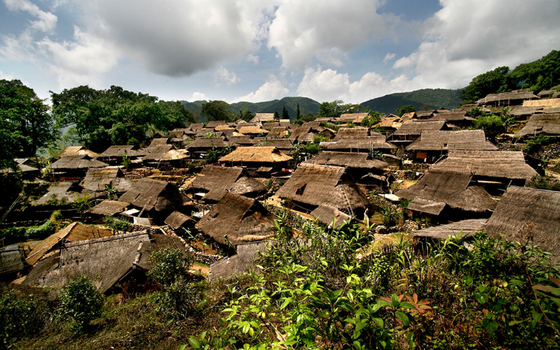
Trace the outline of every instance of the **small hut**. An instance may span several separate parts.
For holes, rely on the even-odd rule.
[[[541,134],[546,134],[547,136],[556,138],[560,137],[560,113],[553,114],[536,114],[532,115],[527,123],[520,131],[515,134],[517,137],[534,136]]]
[[[273,146],[267,146],[265,147],[240,147],[227,155],[219,159],[219,161],[232,166],[244,166],[256,169],[263,166],[270,167],[277,169],[287,166],[287,163],[293,159],[293,158],[283,153]]]
[[[107,167],[105,168],[92,168],[88,170],[84,179],[81,183],[82,188],[95,193],[102,192],[106,192],[108,187],[112,188],[117,193],[123,193],[129,190],[132,184],[130,180],[125,178],[123,172],[118,168]]]
[[[205,202],[208,201],[219,201],[234,184],[240,176],[243,170],[241,167],[225,167],[209,165],[206,165],[202,170],[200,174],[198,174],[192,183],[188,186],[187,190],[201,196]]]
[[[133,184],[130,190],[119,197],[118,201],[123,202],[128,202],[132,206],[141,210],[139,216],[144,213],[151,217],[159,216],[160,212],[165,217],[175,209],[182,206],[183,202],[182,196],[177,188],[173,185],[165,181],[144,178]]]
[[[70,156],[65,156],[54,162],[47,167],[47,169],[51,169],[54,175],[58,177],[68,177],[72,178],[83,177],[86,173],[89,168],[102,168],[109,165],[105,163],[94,159],[87,155],[74,155]]]

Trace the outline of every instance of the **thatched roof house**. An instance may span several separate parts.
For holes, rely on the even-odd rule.
[[[494,236],[503,235],[509,240],[539,245],[553,253],[553,261],[560,264],[560,192],[520,187],[510,186],[501,199],[494,213],[489,220],[486,229],[487,233]]]
[[[72,182],[59,182],[55,183],[51,183],[47,191],[49,191],[40,198],[32,203],[34,205],[48,205],[50,201],[64,202],[69,203],[73,202],[80,194],[82,188],[78,185]]]
[[[368,113],[349,113],[345,114],[342,114],[338,119],[337,117],[337,122],[342,123],[347,122],[357,124],[361,123],[364,118],[368,116]]]
[[[516,136],[521,137],[535,135],[543,133],[552,136],[560,136],[560,112],[555,114],[536,114],[532,115],[526,125],[520,131],[516,133]]]
[[[260,241],[274,236],[274,215],[266,210],[258,201],[233,193],[229,192],[201,219],[197,225],[198,229],[219,243],[225,245],[231,244],[235,246],[240,243]]]
[[[483,130],[463,130],[453,131],[444,130],[440,131],[423,131],[419,139],[418,139],[405,148],[408,150],[415,151],[438,151],[461,150],[497,150],[497,147],[490,142],[486,140],[485,134]]]
[[[334,222],[334,228],[339,226],[346,221],[350,219],[350,216],[331,206],[325,205],[320,205],[309,214],[317,219],[320,223],[321,222],[326,225],[330,228],[332,228]]]
[[[227,125],[227,122],[223,120],[211,120],[213,121],[208,121],[206,124],[206,128],[213,129],[217,127],[218,126],[223,125]]]
[[[63,151],[56,155],[56,158],[60,158],[70,156],[87,156],[90,158],[95,158],[99,156],[99,154],[95,152],[91,151],[87,149],[82,146],[67,146]]]
[[[462,110],[453,110],[455,111],[450,111],[442,113],[435,113],[433,117],[428,120],[433,121],[441,121],[450,122],[454,124],[462,124],[469,123],[475,120],[475,119],[471,117],[466,115],[466,111]]]
[[[267,187],[260,182],[255,179],[244,176],[238,179],[230,189],[231,192],[235,193],[249,197],[254,197],[262,194],[267,192]]]
[[[495,209],[496,203],[483,187],[469,185],[473,176],[469,173],[457,173],[457,172],[430,170],[415,184],[410,187],[401,190],[395,193],[399,197],[413,200],[408,207],[408,209],[427,213],[434,215],[439,215],[446,206],[464,211],[479,212],[489,211]]]
[[[370,158],[368,153],[341,152],[323,151],[304,163],[307,164],[329,165],[360,169],[381,169],[388,167],[388,163],[375,159],[368,159]]]
[[[123,157],[135,158],[140,156],[139,152],[133,149],[135,147],[132,145],[114,145],[107,148],[104,152],[99,155],[98,159],[104,162],[114,164],[118,164],[122,163]]]
[[[486,225],[487,219],[467,219],[444,225],[435,226],[420,230],[413,231],[412,234],[416,242],[423,240],[444,240],[452,236],[458,236],[465,237],[474,235],[477,231],[484,231]]]
[[[223,148],[227,146],[227,143],[220,137],[200,137],[202,138],[197,138],[194,142],[190,143],[186,148],[191,152],[198,151],[205,151],[214,148]]]
[[[276,149],[284,151],[288,151],[292,150],[294,146],[292,142],[289,139],[285,138],[281,138],[279,139],[267,139],[266,142],[266,146],[274,146]]]
[[[460,172],[467,172],[473,174],[474,176],[486,178],[505,179],[530,180],[533,176],[538,175],[536,171],[526,163],[522,152],[510,151],[450,151],[447,158],[431,166],[430,170],[438,170]]]
[[[92,168],[103,168],[109,165],[105,163],[94,159],[86,155],[75,155],[71,156],[65,156],[56,161],[48,166],[46,168],[51,169],[57,174],[65,173],[69,175],[83,175],[87,169]]]
[[[416,137],[421,136],[422,132],[431,131],[438,131],[443,129],[445,125],[445,121],[414,121],[409,123],[405,123],[394,132],[393,136],[411,136]]]
[[[102,192],[106,191],[106,185],[111,187],[118,193],[123,193],[130,189],[131,185],[132,185],[130,180],[125,178],[123,172],[118,168],[112,168],[109,167],[105,168],[89,168],[84,179],[81,183],[81,186],[85,189],[94,192]]]
[[[265,135],[269,133],[269,131],[259,126],[246,126],[244,125],[238,128],[238,132],[244,135],[255,136],[261,135]]]
[[[362,151],[375,150],[388,151],[392,149],[396,149],[396,146],[386,142],[386,137],[383,135],[378,135],[376,136],[371,136],[351,138],[343,138],[336,142],[321,144],[321,147],[326,150],[348,152],[358,152]]]
[[[136,207],[148,212],[154,210],[158,212],[170,210],[182,206],[183,200],[181,195],[176,187],[170,183],[152,179],[143,178],[137,182],[133,183],[132,188],[118,198],[120,202],[127,202]]]
[[[300,127],[293,129],[291,134],[289,138],[288,139],[293,142],[297,141],[302,143],[305,142],[305,143],[312,142],[313,140],[314,133],[312,131],[311,127],[307,126],[300,126]]]
[[[366,202],[356,189],[350,186],[342,184],[341,180],[346,168],[332,166],[305,164],[301,164],[295,171],[289,180],[277,191],[276,196],[309,206],[315,207],[321,205],[328,205],[344,211],[350,211],[365,208]]]
[[[539,98],[532,91],[522,90],[514,90],[516,91],[506,92],[502,93],[490,94],[483,98],[478,100],[477,103],[478,105],[491,106],[506,106],[519,105],[523,104],[523,100],[534,100]]]
[[[239,167],[225,167],[209,165],[206,165],[193,181],[189,188],[194,191],[203,191],[207,192],[203,197],[205,201],[211,200],[212,201],[219,201],[233,185],[241,175],[243,169]]]
[[[369,136],[369,129],[364,127],[352,127],[354,128],[341,127],[337,132],[334,138],[333,137],[333,141],[338,141],[344,138],[363,138]]]
[[[252,123],[256,123],[260,122],[261,123],[263,122],[274,121],[274,113],[255,113],[255,116],[249,121]]]
[[[72,242],[81,241],[89,239],[110,236],[114,234],[109,228],[104,228],[85,226],[78,222],[74,222],[48,237],[39,243],[31,252],[26,259],[27,264],[33,265],[49,252],[61,242],[66,241]]]
[[[169,215],[165,220],[164,223],[174,230],[176,230],[180,228],[181,227],[194,227],[195,223],[194,219],[178,211],[175,211]]]
[[[120,213],[126,210],[131,203],[111,200],[104,200],[89,210],[88,213],[101,216],[112,216]]]
[[[254,266],[254,261],[260,252],[264,252],[270,244],[270,241],[260,241],[256,242],[241,243],[236,246],[236,255],[233,256],[226,259],[220,260],[211,265],[210,268],[208,279],[212,281],[220,279],[228,279],[237,274],[241,274],[253,268]]]
[[[285,163],[293,159],[293,158],[283,153],[274,147],[266,146],[268,147],[240,147],[227,155],[219,159],[220,162],[226,162],[240,164],[245,164],[250,166],[253,164],[258,164],[262,165],[269,164],[271,165],[279,163]]]

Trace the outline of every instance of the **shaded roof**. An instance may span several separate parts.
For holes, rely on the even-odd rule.
[[[510,186],[502,197],[496,209],[487,224],[486,229],[487,233],[494,236],[503,235],[510,240],[526,243],[541,245],[544,249],[551,250],[553,254],[553,261],[560,264],[560,192],[513,186]],[[528,238],[532,237],[532,241]]]
[[[179,228],[185,224],[185,223],[190,222],[194,225],[194,219],[178,211],[174,211],[166,218],[164,222],[170,227],[175,230]]]
[[[199,222],[197,226],[202,232],[222,244],[231,244],[236,245],[243,242],[259,241],[274,236],[274,215],[266,210],[258,201],[234,193],[228,192],[223,197]]]
[[[267,192],[267,187],[257,180],[249,177],[244,176],[239,178],[235,183],[230,189],[231,192],[236,193],[241,195],[258,194]]]
[[[104,151],[104,152],[100,154],[100,157],[120,157],[127,156],[131,157],[137,155],[137,151],[133,150],[134,146],[132,145],[114,145],[109,147]]]
[[[432,203],[417,202],[410,207],[411,210],[419,210],[414,208],[423,208],[424,206],[431,211],[437,210],[442,211],[441,203],[445,203],[451,207],[469,211],[480,212],[495,209],[496,203],[483,187],[469,185],[473,176],[469,173],[462,173],[447,171],[430,170],[415,184],[405,189],[400,190],[394,194],[400,197],[408,199],[420,199],[435,202],[441,202],[437,205]]]
[[[111,216],[122,212],[126,210],[130,203],[110,200],[104,200],[89,210],[88,213],[92,214],[101,215]]]
[[[436,113],[433,117],[428,120],[433,121],[463,121],[465,120],[470,121],[474,121],[475,119],[466,115],[466,111],[462,110],[454,110],[456,111],[452,111],[440,113]]]
[[[92,227],[83,225],[78,222],[74,222],[48,237],[35,246],[26,259],[27,264],[33,265],[52,249],[55,246],[63,240],[72,242],[85,240],[94,238],[110,236],[113,235],[112,231],[107,228]]]
[[[228,142],[233,144],[237,146],[250,146],[254,145],[257,141],[249,136],[244,135],[238,136],[232,135],[234,136],[228,136],[227,138]]]
[[[522,179],[529,180],[538,173],[526,163],[522,151],[450,151],[446,159],[444,159],[432,165],[430,170],[443,170],[459,172],[468,172],[474,175],[488,177],[510,179]]]
[[[241,174],[243,170],[241,167],[225,167],[210,165],[206,165],[196,177],[190,186],[192,188],[197,189],[201,189],[209,191],[204,198],[206,200],[220,200],[225,194],[228,189],[230,189]]]
[[[153,209],[160,211],[170,209],[181,206],[183,202],[182,197],[177,188],[168,182],[157,180],[144,178],[132,184],[132,188],[118,198],[122,202],[127,202],[136,207],[149,211]]]
[[[485,134],[483,130],[460,130],[456,131],[441,130],[437,131],[423,131],[420,137],[405,148],[408,150],[431,151],[456,150],[497,150],[497,147],[490,142],[486,140]]]
[[[87,149],[82,146],[67,146],[63,151],[56,155],[57,158],[69,156],[85,155],[90,157],[91,158],[95,158],[99,156],[99,154],[95,152],[91,151]]]
[[[253,268],[254,266],[254,261],[258,256],[258,252],[264,252],[271,243],[268,241],[259,241],[257,242],[241,243],[236,246],[237,254],[226,259],[220,260],[211,265],[208,278],[211,280],[216,280],[221,278],[228,279],[234,275],[243,273]]]
[[[414,121],[409,123],[405,123],[394,132],[394,135],[398,136],[399,135],[421,135],[423,131],[434,131],[441,130],[445,124],[445,121]]]
[[[292,143],[289,139],[285,138],[280,138],[282,139],[267,139],[266,141],[266,145],[269,146],[273,146],[280,150],[290,150],[294,147]]]
[[[434,239],[444,240],[452,236],[459,235],[463,237],[470,236],[479,231],[483,231],[486,225],[487,219],[470,219],[468,220],[464,220],[444,225],[435,226],[420,230],[413,231],[412,234],[414,237],[418,237]]]
[[[205,137],[200,137],[185,147],[188,148],[186,149],[193,150],[199,148],[206,149],[210,149],[214,147],[218,148],[222,148],[227,146],[228,144],[220,137],[207,138]]]
[[[291,134],[289,138],[289,140],[294,141],[298,141],[302,142],[303,140],[307,135],[307,134],[311,132],[311,127],[307,126],[306,127],[302,126],[296,127],[298,128],[293,129]]]
[[[368,159],[370,154],[366,153],[342,152],[323,151],[304,163],[309,164],[329,165],[342,166],[352,168],[373,169],[371,168],[381,169],[387,167],[388,163],[375,159]]]
[[[354,128],[341,127],[337,132],[334,138],[333,137],[333,141],[337,141],[346,138],[364,137],[369,136],[369,129],[364,127],[352,127]]]
[[[96,168],[100,168],[108,166],[106,163],[93,159],[86,155],[73,155],[71,156],[64,156],[58,160],[48,166],[48,168],[58,170],[79,169]]]
[[[68,202],[72,202],[79,196],[79,192],[74,190],[75,189],[77,190],[79,186],[71,182],[59,182],[50,184],[49,188],[47,193],[37,200],[33,202],[33,205],[46,205],[49,200],[55,199],[59,201],[64,200]]]
[[[396,146],[386,142],[386,139],[384,135],[380,135],[378,136],[372,136],[349,138],[343,138],[338,141],[333,143],[329,143],[325,144],[323,148],[329,150],[357,150],[382,149],[396,149]]]
[[[124,178],[124,176],[119,168],[111,167],[106,168],[90,168],[81,184],[82,187],[90,191],[105,191],[107,186],[111,186],[116,189],[117,192],[124,192],[131,188],[131,181]]]
[[[350,216],[340,211],[336,208],[326,205],[320,205],[309,214],[319,221],[325,224],[329,227],[332,227],[334,221],[334,226],[337,227],[341,225],[345,221],[349,220]]]
[[[521,137],[529,135],[541,134],[542,133],[552,135],[560,135],[560,112],[555,114],[535,114],[531,116],[527,123],[520,131],[515,135]]]
[[[234,151],[219,159],[220,162],[245,162],[249,163],[253,162],[258,163],[275,163],[286,162],[292,160],[293,158],[283,153],[274,147],[266,146],[268,147],[239,147]]]

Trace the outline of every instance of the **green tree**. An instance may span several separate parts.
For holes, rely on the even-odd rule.
[[[294,119],[299,119],[301,118],[301,114],[300,107],[299,103],[297,103],[296,108],[296,118]]]
[[[473,79],[467,87],[465,87],[461,93],[462,104],[474,103],[479,99],[483,98],[489,94],[507,91],[509,90],[508,85],[507,75],[509,71],[509,67],[503,66],[479,75]]]
[[[222,120],[228,122],[232,121],[233,117],[233,114],[231,110],[231,106],[227,102],[223,101],[215,100],[217,101],[212,101],[202,104],[201,109],[201,116],[205,117],[207,121],[213,121]]]
[[[237,119],[241,119],[248,122],[255,116],[248,108],[247,104],[245,104],[243,110],[240,109],[236,115],[235,118]]]
[[[478,129],[483,129],[486,136],[492,140],[494,140],[497,135],[506,131],[506,125],[501,116],[492,114],[494,115],[482,115],[474,121],[474,127]]]
[[[280,115],[277,110],[276,112],[275,110],[274,115],[274,119],[276,120],[280,120]]]
[[[411,105],[404,105],[396,110],[397,115],[401,116],[405,114],[406,113],[412,112],[416,112],[416,108]]]
[[[508,82],[511,88],[528,88],[534,91],[539,91],[543,89],[548,89],[556,85],[560,84],[560,51],[556,50],[552,50],[550,53],[540,59],[533,62],[521,64],[508,74]]]
[[[289,115],[285,106],[284,106],[282,110],[282,119],[290,119]]]

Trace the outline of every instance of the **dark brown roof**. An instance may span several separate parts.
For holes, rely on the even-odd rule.
[[[168,182],[144,178],[133,184],[131,189],[122,195],[118,200],[122,202],[127,202],[136,207],[141,208],[147,211],[154,209],[157,211],[172,209],[181,206],[183,202],[182,197],[177,188]]]
[[[197,138],[194,142],[190,143],[186,148],[190,150],[203,149],[210,149],[214,147],[218,148],[222,148],[227,146],[228,144],[220,137],[216,137],[212,138],[200,137],[202,138]]]
[[[311,129],[309,126],[305,127],[301,126],[292,130],[292,133],[289,138],[292,142],[299,141],[299,142],[303,142],[307,135],[310,133]]]
[[[508,179],[522,179],[529,180],[538,173],[526,163],[522,152],[510,151],[450,151],[447,158],[431,166],[430,170],[443,170],[459,172],[468,172],[478,176]]]
[[[510,186],[499,202],[497,208],[487,223],[486,230],[491,236],[504,235],[508,239],[519,242],[539,245],[553,253],[553,259],[554,263],[560,263],[560,192]]]
[[[516,136],[521,137],[529,135],[534,135],[543,133],[550,135],[560,135],[560,112],[555,114],[536,114],[532,115],[527,123],[523,128],[523,129],[516,133]]]
[[[81,186],[90,191],[99,192],[106,191],[106,186],[110,186],[116,189],[117,192],[125,192],[131,188],[131,181],[124,178],[124,176],[119,168],[111,167],[106,168],[90,168],[81,184]]]
[[[109,165],[105,163],[97,160],[92,159],[86,155],[76,155],[72,156],[65,156],[56,161],[47,167],[56,170],[66,170],[77,169],[98,168],[105,167]]]
[[[89,210],[88,212],[92,214],[101,215],[111,216],[122,212],[126,210],[130,203],[110,200],[104,200]]]
[[[230,191],[241,195],[249,196],[253,194],[261,194],[267,192],[267,187],[257,180],[249,177],[244,176],[239,178],[231,188]]]
[[[272,237],[274,233],[273,229],[274,225],[274,215],[266,210],[258,201],[233,193],[229,192],[216,204],[212,208],[200,221],[197,226],[203,233],[210,236],[219,243],[236,245],[245,242],[258,241]]]
[[[485,134],[483,130],[467,130],[449,131],[445,130],[443,131],[423,131],[420,137],[411,144],[405,148],[408,150],[427,151],[466,150],[497,150],[496,146],[486,140]]]
[[[223,125],[227,125],[227,123],[223,120],[212,120],[214,121],[209,121],[206,123],[206,127],[212,129],[218,126]]]
[[[369,159],[369,153],[340,152],[322,151],[311,159],[305,162],[307,164],[330,165],[347,167],[351,168],[372,169],[372,168],[381,169],[387,167],[388,163],[375,159]]]
[[[474,118],[470,117],[466,115],[466,111],[462,110],[457,110],[459,111],[452,111],[441,113],[436,113],[433,117],[428,120],[432,121],[474,121]]]
[[[191,222],[194,227],[194,219],[178,211],[175,211],[169,215],[165,220],[164,222],[170,227],[175,230],[179,228],[188,222]]]
[[[218,201],[225,195],[226,191],[230,189],[241,174],[243,170],[239,167],[225,167],[209,165],[206,165],[201,172],[194,180],[190,187],[196,190],[200,189],[208,191],[203,199],[208,200]]]

